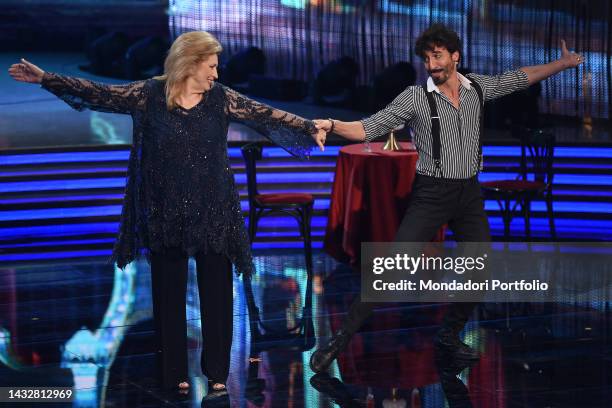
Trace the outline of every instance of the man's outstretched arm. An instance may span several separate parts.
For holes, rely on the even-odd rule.
[[[398,126],[410,121],[414,114],[414,87],[408,87],[394,99],[391,103],[381,110],[371,116],[360,121],[346,122],[328,119],[324,119],[314,120],[316,127],[327,132],[332,132],[349,140],[357,142],[361,142],[365,140],[369,141],[388,133]]]
[[[361,121],[345,122],[337,120],[333,120],[333,127],[332,129],[332,124],[331,119],[315,119],[314,122],[318,129],[322,129],[326,132],[329,132],[333,129],[333,133],[341,136],[351,141],[360,142],[365,140],[366,135],[364,127]]]
[[[570,52],[567,48],[564,40],[561,40],[561,58],[546,64],[524,67],[519,69],[527,74],[529,85],[539,82],[566,69],[576,67],[584,61],[581,55],[574,52]]]

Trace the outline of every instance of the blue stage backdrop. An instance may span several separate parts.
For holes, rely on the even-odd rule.
[[[360,66],[359,81],[365,85],[386,66],[401,61],[411,61],[417,69],[421,81],[425,75],[419,60],[412,52],[417,35],[433,22],[442,22],[457,30],[464,42],[463,66],[474,72],[491,74],[522,66],[547,62],[559,56],[559,39],[565,38],[570,48],[582,53],[587,62],[577,70],[565,72],[544,83],[541,112],[570,116],[610,118],[612,75],[612,3],[608,0],[443,0],[438,1],[410,0],[169,0],[170,30],[174,37],[189,30],[205,30],[214,33],[224,45],[226,57],[250,46],[261,47],[267,58],[267,75],[310,81],[326,63],[346,55],[355,59]]]

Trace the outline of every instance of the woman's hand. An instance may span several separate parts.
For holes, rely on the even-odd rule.
[[[313,134],[313,138],[314,138],[321,151],[324,151],[324,145],[326,141],[327,132],[325,130],[318,128],[317,134]]]
[[[45,72],[37,66],[29,62],[22,58],[20,63],[14,64],[10,67],[8,71],[10,76],[17,81],[31,83],[41,83]]]

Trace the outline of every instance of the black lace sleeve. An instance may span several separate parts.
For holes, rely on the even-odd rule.
[[[312,149],[316,144],[313,136],[318,132],[313,122],[287,112],[273,108],[265,104],[253,100],[229,88],[223,87],[226,97],[226,108],[230,119],[241,122],[257,131],[293,155],[303,159],[309,157]]]
[[[80,78],[69,77],[53,73],[45,73],[41,85],[45,89],[60,98],[73,108],[80,111],[86,108],[93,110],[106,112],[131,114],[136,110],[143,108],[145,104],[144,89],[144,85],[145,81],[134,82],[123,85],[107,85]]]

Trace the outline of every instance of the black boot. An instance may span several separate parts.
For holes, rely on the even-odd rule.
[[[351,337],[345,330],[339,330],[332,338],[326,346],[318,349],[312,355],[310,359],[310,367],[314,373],[320,373],[326,370],[338,355],[347,345]]]
[[[480,357],[478,352],[464,343],[460,341],[459,337],[445,337],[439,333],[434,342],[435,361],[439,370],[455,375],[459,374],[464,369],[472,365],[478,361]]]
[[[360,408],[365,407],[364,402],[352,396],[350,391],[345,384],[335,377],[331,377],[327,374],[316,374],[310,379],[310,383],[316,390],[332,399],[335,404],[342,408]]]
[[[479,360],[479,356],[478,352],[467,345],[460,340],[459,334],[468,320],[469,316],[477,304],[475,303],[456,303],[449,306],[449,309],[446,314],[441,328],[438,332],[434,341],[435,362],[438,368],[453,374],[458,374],[464,369],[472,365]]]

